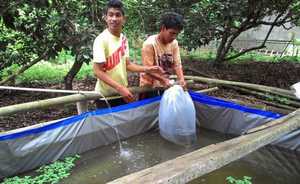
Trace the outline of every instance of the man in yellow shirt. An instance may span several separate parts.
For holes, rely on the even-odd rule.
[[[114,99],[109,102],[111,106],[116,106],[122,104],[134,101],[134,97],[127,87],[128,83],[127,78],[127,70],[135,72],[143,72],[148,73],[155,72],[162,75],[163,71],[159,66],[141,66],[130,62],[129,55],[129,49],[127,37],[122,33],[122,29],[125,22],[125,13],[123,9],[123,3],[119,0],[110,0],[107,5],[104,18],[108,27],[99,35],[96,38],[93,45],[93,67],[94,73],[97,78],[97,82],[95,87],[95,91],[99,92],[106,96],[114,92],[119,93],[123,98]],[[96,100],[96,104],[97,108],[107,107],[104,101]]]
[[[160,66],[165,71],[166,71],[164,75],[161,75],[149,73],[144,73],[140,74],[140,86],[164,87],[168,87],[171,85],[169,79],[169,75],[174,73],[177,75],[178,83],[184,88],[186,87],[186,83],[184,79],[181,62],[179,47],[176,38],[183,28],[183,17],[175,12],[169,12],[164,14],[161,18],[160,23],[160,31],[158,34],[150,36],[147,39],[143,44],[142,53],[142,61],[144,66]],[[141,94],[141,98],[149,98],[157,94],[150,93]]]

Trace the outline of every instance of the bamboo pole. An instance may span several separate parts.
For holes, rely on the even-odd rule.
[[[277,107],[279,108],[288,110],[289,112],[288,114],[296,110],[297,108],[286,105],[280,104],[279,103],[271,102],[264,100],[260,99],[262,100],[259,101],[265,104],[270,106]],[[251,101],[254,99],[248,96],[243,96],[243,98],[245,98]]]
[[[101,95],[99,94],[74,94],[76,95],[71,95],[60,97],[43,100],[33,101],[35,102],[30,102],[14,105],[3,107],[0,108],[0,116],[8,115],[18,113],[16,112],[21,112],[28,111],[36,109],[42,109],[47,108],[53,106],[64,105],[68,104],[85,100],[91,100],[96,99],[101,97]]]
[[[294,94],[291,90],[287,90],[274,87],[267,86],[255,84],[240,82],[224,80],[215,79],[202,77],[196,76],[185,76],[185,79],[190,80],[198,81],[199,82],[203,82],[211,84],[225,85],[223,86],[229,85],[238,86],[248,88],[255,90],[266,92],[279,95],[292,99],[296,101],[300,101],[299,100]],[[176,76],[171,76],[174,78],[176,78]]]
[[[38,92],[56,93],[77,94],[99,94],[98,92],[92,91],[73,90],[69,90],[53,89],[35,88],[33,88],[18,87],[8,86],[0,86],[0,90],[14,90],[21,91]],[[188,80],[186,81],[187,85],[193,85],[193,80]],[[118,93],[116,93],[112,95],[116,95]]]
[[[83,101],[94,100],[100,98],[101,100],[103,96],[99,93],[91,92],[92,93],[87,93],[77,94],[60,97],[43,100],[33,101],[35,102],[30,102],[3,107],[0,107],[0,116],[8,115],[20,112],[28,111],[36,109],[42,109],[47,108],[53,106],[64,105]],[[130,87],[129,90],[134,93],[139,93],[153,91],[157,90],[162,88],[139,87]],[[118,95],[117,93],[113,93],[108,97],[104,97],[110,99],[114,96]]]
[[[229,98],[231,99],[226,98],[222,98],[218,97],[218,99],[221,99],[227,101],[231,101],[238,104],[254,108],[263,110],[267,110],[267,106],[265,104],[261,105],[263,104],[257,104],[247,103],[241,100],[235,99]]]
[[[269,122],[265,124],[251,129],[246,131],[244,134],[248,134],[263,130],[269,128],[273,126],[276,126],[286,122],[287,121],[288,121],[292,118],[297,115],[298,116],[300,116],[300,111],[298,110],[296,111],[294,111],[287,115],[279,119]]]
[[[218,87],[214,87],[212,88],[204,89],[196,91],[198,93],[206,93],[213,92],[219,90],[219,88]]]
[[[247,103],[243,101],[235,99],[229,99],[229,100],[239,104],[258,109],[270,111],[280,113],[286,115],[290,113],[296,109],[292,110],[288,110],[284,108],[274,107],[275,106],[262,105]],[[226,100],[228,101],[228,99],[223,99]]]
[[[296,113],[292,114],[290,119],[286,120],[283,117],[278,120],[283,122],[279,125],[264,130],[249,134],[240,136],[236,138],[216,144],[211,145],[168,161],[154,166],[150,168],[125,176],[108,183],[111,184],[147,184],[182,183],[186,183],[224,166],[247,155],[248,154],[264,146],[269,144],[287,134],[299,128],[300,128],[300,117],[299,113],[300,109],[298,109]]]
[[[70,90],[52,89],[33,88],[16,87],[8,86],[7,86],[0,86],[0,90],[14,90],[21,91],[38,92],[56,93],[74,94],[99,94],[98,92],[92,91]],[[76,102],[76,105],[78,114],[81,114],[88,111],[88,101],[86,100],[82,100],[84,101]]]
[[[8,115],[13,114],[19,112],[30,111],[30,110],[47,108],[53,106],[64,105],[87,100],[93,100],[104,97],[99,93],[92,92],[94,93],[77,94],[60,97],[43,100],[33,101],[35,102],[30,102],[3,107],[0,108],[0,116]],[[128,89],[134,93],[138,93],[156,90],[158,90],[154,88],[144,87],[143,88],[139,87],[132,87]],[[112,93],[111,96],[119,95],[117,93]]]
[[[262,101],[259,101],[265,104],[258,104],[248,103],[241,100],[235,99],[229,98],[231,99],[226,98],[222,98],[218,97],[220,99],[227,101],[232,101],[241,105],[242,105],[258,109],[270,111],[280,113],[286,115],[296,110],[296,108],[286,108],[289,106],[282,106],[282,108],[280,104],[269,103],[271,104],[268,105],[267,101],[260,100]],[[248,97],[244,97],[242,98],[246,98]],[[254,99],[249,99],[252,100]]]
[[[281,103],[280,98],[276,98],[273,96],[268,95],[264,93],[255,91],[251,91],[251,90],[240,87],[232,86],[225,86],[236,90],[237,90],[251,94],[263,97],[263,98],[267,99],[271,97],[274,97],[274,101],[275,100]],[[300,103],[292,100],[286,99],[285,100],[285,101],[287,104],[292,105],[299,108],[300,107]],[[293,107],[286,105],[285,105],[287,109],[292,109]],[[283,104],[282,106],[284,106]]]
[[[108,100],[116,97],[120,97],[118,93],[112,93],[106,97],[94,91],[86,91],[64,90],[51,89],[29,88],[23,88],[3,86],[0,86],[0,89],[31,91],[47,92],[62,93],[68,93],[75,94],[76,95],[72,95],[54,98],[50,99],[34,101],[35,102],[30,102],[3,107],[0,107],[0,116],[8,115],[13,114],[19,112],[30,111],[30,110],[47,108],[53,106],[64,105],[72,103],[98,99],[104,100],[104,99]],[[130,87],[129,90],[134,93],[140,93],[158,90],[161,90],[162,88],[140,87]],[[80,104],[80,102],[77,106],[79,111],[77,112],[79,113],[83,112],[87,110],[86,104]],[[188,85],[193,83],[193,80],[188,80],[186,81]]]
[[[50,89],[34,88],[28,88],[20,87],[4,86],[0,86],[0,90],[13,90],[22,91],[39,92],[55,93],[59,93],[74,94],[98,94],[97,92],[93,91],[89,91],[73,90],[68,90],[54,89]]]
[[[277,103],[267,101],[263,100],[261,102],[263,103],[271,106],[280,108],[285,109],[291,112],[297,109],[297,108],[292,107],[290,106]]]

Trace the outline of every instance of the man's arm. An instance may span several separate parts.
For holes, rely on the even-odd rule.
[[[149,74],[152,73],[160,73],[160,74],[164,73],[162,69],[160,68],[162,67],[156,66],[143,66],[133,63],[129,60],[129,59],[128,57],[126,60],[126,66],[129,71],[134,72],[144,72]]]
[[[142,48],[142,61],[144,66],[154,66],[155,60],[155,53],[152,45],[147,45]],[[170,86],[169,81],[170,80],[163,76],[163,73],[147,73],[148,75],[157,80],[161,82],[164,86],[168,87]]]
[[[177,41],[174,49],[173,51],[175,64],[174,67],[174,69],[179,83],[185,90],[186,88],[186,83],[184,77],[183,71],[182,69],[180,53],[178,44]]]
[[[178,79],[179,84],[185,89],[186,89],[186,84],[183,73],[182,66],[183,65],[179,64],[174,66],[176,67],[174,68],[176,75]]]
[[[104,63],[94,63],[93,66],[94,73],[97,78],[103,81],[107,84],[113,88],[122,96],[123,96],[125,101],[127,102],[131,102],[135,100],[133,95],[129,90],[127,87],[123,86],[117,82],[112,79],[111,78],[105,71],[103,67],[104,65]]]

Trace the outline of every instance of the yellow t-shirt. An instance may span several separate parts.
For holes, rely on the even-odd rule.
[[[171,74],[175,74],[175,67],[181,66],[181,61],[179,48],[178,43],[176,39],[174,40],[170,43],[165,45],[161,43],[157,40],[158,35],[153,35],[149,37],[148,37],[146,41],[143,43],[143,49],[149,50],[143,53],[143,59],[142,61],[144,66],[153,66],[157,65],[162,67],[165,72],[166,70],[166,76],[164,77],[168,77]],[[140,86],[150,86],[157,87],[162,86],[159,81],[154,79],[149,75],[145,73],[141,73],[140,76]]]
[[[98,63],[104,63],[105,72],[115,81],[124,86],[128,85],[126,65],[126,58],[129,58],[129,53],[128,40],[122,33],[119,38],[113,35],[106,28],[101,34],[97,36],[94,42],[93,47],[93,62]],[[116,90],[108,85],[104,82],[98,79],[94,90],[101,93],[105,96],[113,92],[116,92]]]

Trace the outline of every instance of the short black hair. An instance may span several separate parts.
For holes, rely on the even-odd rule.
[[[167,12],[163,14],[160,20],[160,27],[161,29],[163,25],[164,27],[165,25],[166,29],[170,29],[170,28],[178,30],[182,31],[181,30],[183,29],[184,19],[183,21],[183,16],[175,12]]]
[[[105,11],[105,16],[107,13],[109,8],[112,8],[119,9],[124,17],[125,13],[122,1],[120,0],[109,0],[106,6]]]

